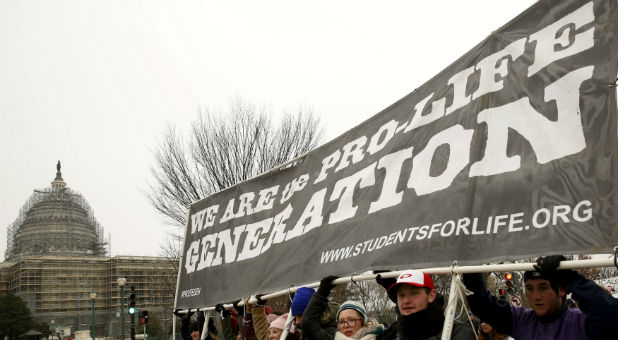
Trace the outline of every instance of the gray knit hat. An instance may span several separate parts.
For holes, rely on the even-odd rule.
[[[364,307],[361,303],[355,301],[349,300],[343,303],[340,307],[337,313],[336,318],[339,321],[338,317],[341,312],[342,311],[348,309],[353,309],[359,312],[361,315],[363,319],[363,323],[364,325],[367,321],[367,315],[366,311]]]

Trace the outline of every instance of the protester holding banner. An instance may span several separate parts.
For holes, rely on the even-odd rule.
[[[302,339],[321,340],[332,340],[337,330],[337,317],[339,309],[339,305],[328,301],[328,296],[331,290],[336,286],[331,282],[339,277],[333,276],[329,276],[322,279],[317,292],[313,294],[302,316]]]
[[[238,312],[234,309],[225,309],[222,304],[217,304],[215,308],[216,312],[220,313],[221,319],[221,325],[223,334],[225,339],[236,339],[238,334],[239,334],[237,326],[238,326]]]
[[[396,322],[391,325],[379,339],[383,340],[406,339],[440,339],[445,318],[443,305],[437,302],[437,294],[431,277],[419,270],[408,270],[401,273],[394,284],[389,287],[388,294],[390,299],[396,301],[400,314]],[[452,331],[451,339],[475,339],[474,334],[471,329],[455,321]]]
[[[354,339],[371,340],[376,339],[376,337],[383,334],[384,330],[384,326],[378,323],[376,319],[367,317],[366,311],[363,305],[355,301],[348,300],[341,305],[337,314],[338,326],[338,330],[335,336],[334,340],[343,340]]]
[[[273,314],[271,307],[265,305],[266,301],[262,300],[261,298],[257,297],[257,303],[255,304],[248,303],[247,308],[249,310],[251,310],[252,317],[254,330],[257,339],[269,339],[270,335],[269,327],[270,327],[273,321],[280,317],[279,315]]]
[[[198,312],[196,321],[192,320],[193,312],[189,312],[184,315],[180,314],[178,310],[174,310],[174,314],[181,317],[181,336],[182,340],[197,340],[201,338],[201,335],[205,321],[205,318],[203,312]],[[207,326],[208,333],[205,339],[213,340],[218,340],[216,327],[214,324],[213,319],[209,319],[208,328]]]
[[[288,317],[287,313],[280,316],[276,319],[271,322],[268,328],[269,333],[268,340],[279,340],[283,332]],[[293,324],[287,335],[286,340],[300,340],[300,336],[299,332],[296,332]]]
[[[291,312],[294,319],[294,323],[297,329],[302,331],[303,316],[311,297],[315,294],[315,290],[310,288],[304,287],[300,287],[296,292],[292,301],[291,306]]]
[[[538,258],[535,271],[526,271],[524,277],[527,297],[532,309],[513,307],[491,295],[486,288],[481,274],[463,274],[465,286],[475,294],[468,296],[468,301],[473,313],[483,320],[491,320],[492,325],[500,332],[510,334],[517,339],[604,339],[613,338],[618,332],[618,300],[607,294],[593,281],[572,270],[557,270],[561,261],[566,259],[562,256],[556,255]],[[569,292],[578,303],[580,308],[568,308],[565,297]]]
[[[245,340],[259,340],[262,338],[257,337],[256,334],[253,323],[253,309],[254,305],[248,303],[249,299],[247,298],[243,299],[243,303],[244,301],[243,308],[243,316],[241,324],[241,334]]]

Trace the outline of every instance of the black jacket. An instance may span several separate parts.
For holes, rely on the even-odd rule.
[[[427,309],[407,316],[398,316],[398,320],[390,326],[378,340],[409,340],[413,339],[418,340],[437,340],[441,339],[444,320],[444,310],[441,304],[434,302],[429,305]],[[472,329],[461,324],[455,321],[450,338],[460,340],[475,339]]]
[[[580,333],[584,332],[589,339],[605,339],[614,338],[618,331],[618,300],[603,290],[593,281],[587,279],[577,272],[569,270],[560,270],[561,285],[568,293],[572,293],[572,298],[579,303],[579,308],[585,315],[585,329],[578,329]],[[491,295],[485,286],[481,274],[463,274],[465,286],[475,294],[466,297],[473,313],[483,320],[488,320],[497,331],[515,336],[519,331],[512,326],[516,321],[520,324],[526,324],[520,320],[515,320],[514,317],[521,317],[523,308],[515,308]],[[548,321],[542,320],[533,315],[541,324]]]
[[[329,303],[328,299],[316,292],[311,298],[303,314],[302,327],[302,340],[333,340],[338,328],[337,324],[336,315],[339,307],[340,306],[334,303]]]

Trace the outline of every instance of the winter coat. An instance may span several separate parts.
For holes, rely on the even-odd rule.
[[[256,336],[258,340],[264,339],[268,339],[270,335],[270,331],[269,330],[270,324],[268,321],[264,306],[257,306],[257,305],[253,307],[252,317],[253,315],[253,324]]]
[[[435,302],[429,304],[427,309],[405,316],[399,316],[397,321],[390,326],[378,340],[409,340],[413,339],[424,340],[437,340],[441,339],[444,320],[444,310],[441,305]],[[472,329],[455,321],[451,335],[451,339],[460,340],[466,340],[475,339]]]
[[[352,337],[348,337],[339,331],[337,331],[335,335],[334,340],[347,340],[352,339],[371,340],[376,339],[376,337],[383,334],[384,330],[384,326],[381,324],[379,324],[377,320],[372,318],[369,318],[363,327],[358,330]]]
[[[613,338],[618,332],[618,300],[612,297],[604,291],[594,282],[585,278],[577,272],[564,270],[561,274],[566,278],[564,283],[566,291],[572,293],[572,298],[579,303],[581,309],[569,309],[565,302],[559,312],[540,319],[533,310],[521,307],[511,307],[506,301],[502,301],[491,295],[485,286],[481,274],[464,274],[464,281],[467,288],[475,294],[468,296],[468,301],[473,313],[483,320],[487,320],[499,332],[509,334],[516,339],[601,339]]]
[[[183,315],[181,319],[181,338],[184,340],[192,340],[190,333],[190,324],[192,323],[191,316],[194,313],[188,313],[184,315]],[[198,325],[200,321],[199,318],[199,314],[198,316]],[[204,321],[201,321],[201,325],[203,325]],[[203,326],[199,326],[201,330]]]
[[[316,292],[311,298],[303,314],[302,327],[301,335],[303,340],[333,340],[333,339],[338,328],[336,317],[339,307],[339,305],[335,303],[329,303],[328,299]]]

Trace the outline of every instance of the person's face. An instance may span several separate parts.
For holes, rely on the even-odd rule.
[[[339,313],[338,323],[338,327],[339,331],[347,337],[352,337],[363,325],[363,319],[360,313],[353,309],[345,309]]]
[[[431,290],[428,294],[425,288],[406,284],[400,284],[397,289],[397,305],[400,311],[401,315],[406,316],[423,310],[427,308],[428,304],[434,301],[436,296],[435,290]]]
[[[191,335],[192,340],[198,340],[200,339],[200,335],[199,331],[192,331],[190,335]]]
[[[269,340],[279,340],[281,336],[283,330],[281,329],[275,328],[271,328],[269,330],[270,332],[269,336]]]
[[[493,330],[492,326],[484,322],[481,322],[480,326],[481,326],[482,331],[487,334],[491,334],[491,333]]]
[[[560,287],[558,293],[552,289],[550,282],[544,279],[530,279],[525,282],[525,285],[528,302],[529,302],[536,315],[541,317],[552,314],[560,309],[562,305],[562,299],[567,293]]]
[[[297,315],[293,317],[295,318],[295,325],[298,327],[296,328],[300,328],[302,324],[302,315]]]

